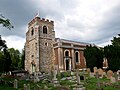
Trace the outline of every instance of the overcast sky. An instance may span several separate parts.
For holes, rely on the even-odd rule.
[[[110,44],[110,40],[111,40],[113,36],[117,36],[118,33],[120,33],[120,0],[0,0],[0,14],[2,14],[7,18],[9,18],[14,27],[14,29],[10,30],[8,30],[0,25],[0,35],[2,35],[2,38],[7,41],[7,45],[9,48],[13,47],[20,50],[24,47],[25,41],[26,36],[25,36],[27,29],[27,25],[35,16],[38,11],[40,12],[40,17],[43,18],[47,18],[54,21],[55,23],[55,28],[56,36],[57,38],[61,38],[71,40],[82,42],[93,43],[100,46],[104,46]]]

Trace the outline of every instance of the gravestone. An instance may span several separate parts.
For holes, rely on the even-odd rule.
[[[89,77],[90,77],[90,72],[91,74],[90,68],[87,68],[86,71]]]
[[[114,72],[115,79],[115,83],[116,81],[118,85],[118,76],[117,72]]]
[[[34,77],[33,75],[34,80],[34,84],[35,83],[40,81],[38,74],[39,73],[34,72]]]
[[[103,71],[100,67],[100,69],[98,69],[99,78],[103,78]]]
[[[115,77],[111,77],[110,80],[111,83],[115,83],[116,82]]]
[[[75,90],[85,90],[85,86],[84,88],[80,81],[79,70],[77,68],[76,73],[77,85],[77,86],[72,89]]]
[[[16,78],[14,81],[14,88],[17,89],[18,87],[18,82]]]
[[[113,71],[109,70],[108,72],[107,70],[107,77],[109,80],[112,76],[113,78]]]
[[[78,86],[80,84],[80,80],[79,71],[77,68],[76,73],[76,77]]]
[[[27,86],[28,85],[24,84],[24,90],[27,90]]]
[[[120,70],[118,70],[117,72],[118,78],[118,82],[120,79]]]
[[[95,75],[97,71],[97,67],[94,67],[95,68],[93,68]]]
[[[30,90],[30,84],[27,84],[27,90]]]
[[[107,75],[106,72],[103,72],[103,77],[105,77],[106,79]]]
[[[53,70],[53,82],[54,86],[58,86],[59,84],[58,80],[56,76],[57,74],[57,70]]]
[[[97,88],[95,88],[99,90],[100,89],[101,90],[100,87],[99,75],[98,70],[95,75],[97,79]]]
[[[95,76],[95,74],[91,72],[90,74],[90,78],[94,78]]]
[[[74,72],[72,70],[71,73],[72,77],[74,74]]]

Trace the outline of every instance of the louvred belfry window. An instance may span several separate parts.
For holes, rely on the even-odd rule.
[[[45,26],[43,26],[43,34],[47,34],[47,27]]]

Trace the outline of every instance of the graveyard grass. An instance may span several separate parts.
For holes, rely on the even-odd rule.
[[[105,78],[102,79],[99,79],[99,81],[101,84],[103,83],[105,84],[107,85],[104,85],[102,85],[100,86],[101,90],[103,87],[103,90],[120,90],[120,89],[116,88],[114,88],[117,84],[118,83],[116,83],[109,85],[108,84],[107,86],[108,83],[109,84],[110,80]],[[97,90],[95,89],[99,87],[95,84],[98,82],[98,81],[96,78],[91,78],[87,80],[85,86],[87,89],[88,90]],[[120,84],[119,82],[118,85],[119,84]],[[98,89],[98,90],[99,90],[100,89]]]
[[[58,90],[59,87],[54,87],[54,85],[47,81],[43,81],[45,82],[41,81],[37,83],[32,82],[34,81],[18,80],[20,79],[16,78],[18,81],[18,89],[17,90],[24,90],[23,89],[23,85],[26,84],[30,84],[30,90],[34,90],[34,88],[36,85],[37,84],[40,86],[41,90]],[[96,90],[96,88],[98,88],[96,84],[98,81],[96,78],[89,78],[85,81],[81,81],[83,80],[80,81],[85,83],[84,86],[85,86],[87,90]],[[58,76],[60,83],[61,86],[63,87],[70,88],[70,89],[71,90],[73,90],[73,86],[74,88],[76,83],[75,82],[71,82],[68,80],[60,80],[61,77]],[[120,90],[118,88],[114,88],[115,85],[116,87],[116,83],[115,83],[111,85],[101,85],[101,88],[103,88],[103,90]],[[9,84],[4,84],[6,85],[0,85],[0,90],[16,90],[16,89],[13,88],[13,86],[9,86]],[[1,79],[6,81],[6,83],[9,82],[13,82],[15,78],[7,77],[3,78],[0,78]],[[103,83],[104,82],[105,83],[109,83],[110,80],[105,78],[103,78],[98,80],[100,81],[98,82]],[[65,73],[64,72],[63,77],[65,77],[69,76],[69,73]],[[120,81],[118,84],[120,85]],[[65,90],[70,90],[68,89]]]

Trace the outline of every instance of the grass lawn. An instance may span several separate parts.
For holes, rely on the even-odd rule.
[[[41,90],[58,90],[58,87],[53,87],[55,86],[48,81],[41,81],[37,83],[33,83],[32,81],[28,81],[16,79],[18,80],[18,89],[17,90],[24,90],[23,89],[23,85],[25,84],[27,84],[25,85],[30,84],[30,89],[33,90],[34,90],[34,89],[38,84],[40,86]],[[109,79],[103,78],[104,79],[99,79],[99,81],[101,84],[102,82],[101,87],[102,88],[104,89],[102,90],[120,90],[118,87],[115,87],[117,84],[116,83],[108,85],[104,83],[108,83],[111,81]],[[97,90],[95,89],[99,87],[97,87],[97,82],[98,80],[95,78],[91,78],[89,79],[88,79],[84,82],[85,81],[80,81],[86,83],[84,85],[85,88],[86,86],[86,90]],[[11,87],[8,82],[14,82],[14,79],[16,78],[11,78],[9,77],[5,78],[0,78],[0,81],[1,79],[7,82],[3,82],[7,84],[1,84],[1,81],[0,83],[0,90],[15,90],[17,89],[14,89],[12,85]],[[60,85],[63,87],[71,88],[70,89],[71,90],[73,90],[73,87],[76,87],[73,85],[77,84],[75,82],[71,82],[68,80],[60,80]],[[119,84],[118,85],[120,85],[120,81]],[[68,90],[69,90],[69,89],[67,89]]]

